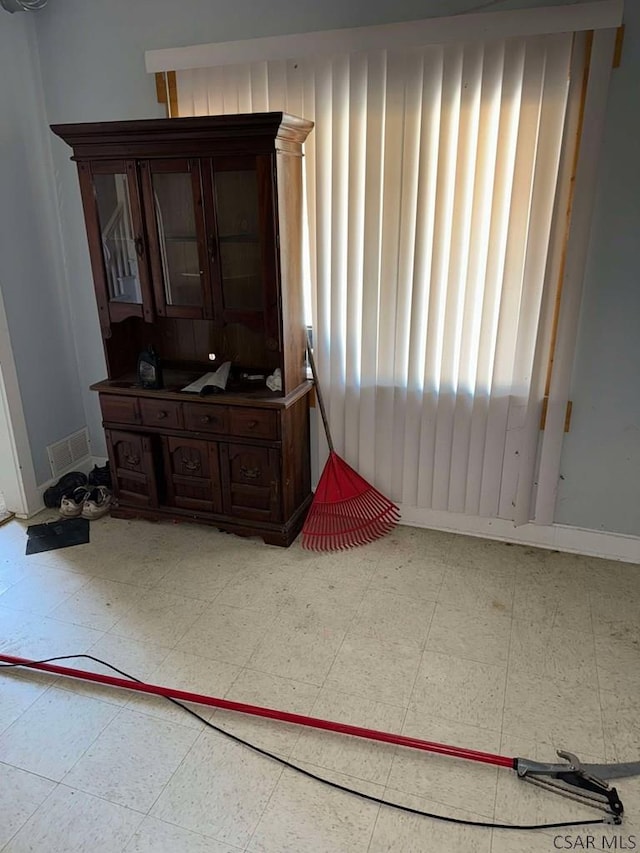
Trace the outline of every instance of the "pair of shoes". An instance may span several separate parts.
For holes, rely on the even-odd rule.
[[[112,498],[109,490],[105,487],[100,485],[90,489],[82,486],[75,489],[71,496],[66,496],[62,498],[59,511],[62,517],[67,518],[81,517],[90,520],[95,520],[105,515],[109,510]]]
[[[75,489],[87,485],[87,478],[85,474],[81,472],[70,472],[62,477],[56,484],[46,489],[43,495],[43,500],[46,507],[51,508],[55,508],[59,507],[63,498],[72,494]]]
[[[91,485],[96,486],[100,485],[110,489],[112,488],[109,461],[107,461],[105,465],[100,467],[95,464],[88,476],[88,483]]]

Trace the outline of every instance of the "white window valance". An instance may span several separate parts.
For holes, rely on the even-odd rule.
[[[623,0],[599,0],[592,2],[563,6],[535,8],[514,11],[474,13],[381,25],[294,34],[145,51],[146,70],[150,73],[232,65],[262,61],[285,60],[297,57],[325,57],[363,51],[386,49],[392,46],[395,50],[432,44],[437,45],[474,40],[499,39],[616,28],[622,24]]]

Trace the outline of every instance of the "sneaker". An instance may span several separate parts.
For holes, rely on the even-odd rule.
[[[63,497],[72,495],[75,488],[87,485],[87,478],[85,474],[81,472],[70,472],[62,477],[56,484],[46,489],[42,496],[46,507],[51,508],[56,508],[60,506]]]
[[[95,486],[101,485],[104,486],[108,489],[111,489],[111,477],[109,464],[108,460],[104,466],[99,466],[95,465],[88,476],[88,484]]]
[[[86,519],[93,520],[100,518],[109,512],[112,497],[110,491],[105,487],[100,485],[93,488],[84,501],[81,508],[81,516]]]
[[[61,499],[59,510],[60,515],[64,518],[72,518],[80,516],[83,510],[84,504],[89,495],[89,491],[85,486],[80,486],[74,490],[71,495],[65,496]]]

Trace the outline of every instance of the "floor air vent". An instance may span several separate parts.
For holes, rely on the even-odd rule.
[[[49,460],[53,477],[57,478],[68,470],[72,470],[78,463],[89,458],[90,454],[88,431],[86,427],[73,434],[47,447]]]

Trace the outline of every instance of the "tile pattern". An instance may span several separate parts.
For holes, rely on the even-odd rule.
[[[0,651],[33,657],[86,653],[105,660],[141,679],[240,701],[506,754],[553,761],[556,748],[570,748],[590,760],[631,760],[640,756],[640,566],[403,527],[375,544],[343,553],[322,555],[302,551],[298,543],[286,551],[200,527],[105,519],[92,524],[90,544],[25,558],[24,522],[14,521],[0,529]],[[532,833],[477,829],[425,819],[343,793],[301,775],[232,741],[162,699],[22,670],[0,672],[0,852],[19,853],[29,850],[105,853],[288,853],[379,853],[553,851],[554,831]],[[469,820],[520,823],[593,818],[594,812],[525,784],[506,771],[199,706],[198,711],[216,726],[339,784],[410,807]],[[619,782],[628,816],[619,837],[640,836],[640,779]],[[607,828],[594,849],[614,849],[615,828]],[[77,667],[104,672],[101,664],[81,658]]]

